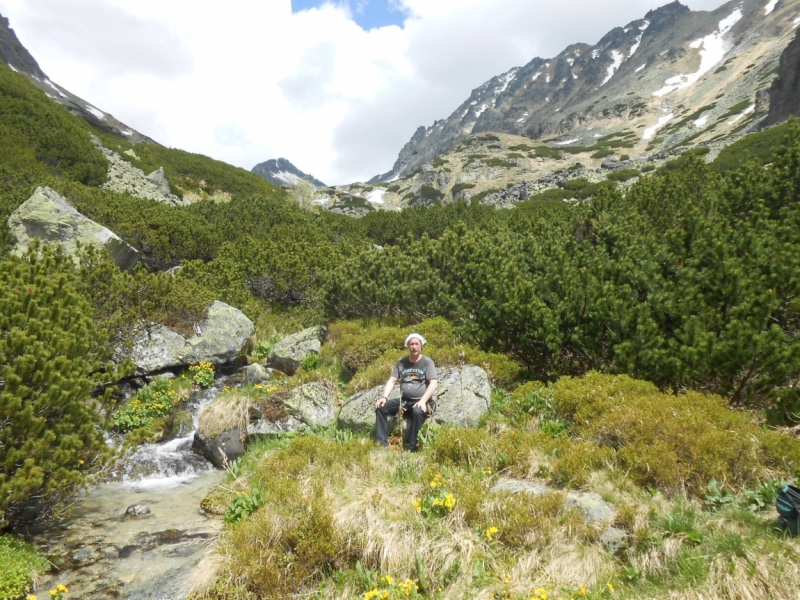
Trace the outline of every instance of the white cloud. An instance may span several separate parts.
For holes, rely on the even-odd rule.
[[[166,145],[211,156],[247,168],[270,158],[287,157],[301,169],[328,183],[345,183],[389,170],[401,148],[417,127],[447,116],[485,81],[537,56],[551,57],[573,42],[594,43],[610,29],[639,18],[666,0],[593,2],[574,0],[554,5],[543,0],[393,0],[408,16],[402,29],[393,25],[364,32],[344,7],[333,2],[292,15],[290,0],[195,0],[0,0],[0,10],[52,80],[115,117]],[[712,9],[720,0],[694,0],[692,9]]]

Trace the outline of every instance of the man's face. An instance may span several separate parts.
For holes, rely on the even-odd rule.
[[[421,353],[422,344],[420,340],[416,338],[412,338],[408,343],[408,348],[410,355],[415,356]]]

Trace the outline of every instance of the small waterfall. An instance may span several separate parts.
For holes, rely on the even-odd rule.
[[[211,403],[223,389],[230,375],[219,375],[212,386],[193,395],[186,407],[191,411],[194,429],[182,436],[168,441],[141,445],[133,454],[124,458],[121,473],[121,485],[126,488],[149,489],[171,487],[185,483],[202,473],[214,470],[213,466],[201,456],[193,452],[192,445],[195,431],[197,427],[201,408]]]
[[[186,597],[192,571],[206,554],[222,527],[222,519],[205,514],[200,508],[200,502],[211,489],[223,479],[225,475],[192,450],[193,431],[187,433],[188,423],[176,438],[161,443],[145,444],[123,459],[118,479],[98,485],[76,504],[72,516],[63,523],[46,526],[29,537],[43,554],[61,557],[60,568],[40,578],[38,591],[41,599],[56,584],[65,584],[70,590],[68,597],[86,600],[107,600],[111,598],[130,600],[178,600]],[[192,415],[193,429],[197,427],[200,409],[213,401],[223,389],[232,374],[220,374],[212,387],[194,394],[186,407]],[[134,504],[146,509],[140,517],[126,516],[126,509]]]

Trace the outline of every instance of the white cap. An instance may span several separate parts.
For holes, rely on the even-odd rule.
[[[410,334],[409,334],[404,343],[404,347],[408,347],[408,344],[411,339],[415,338],[419,339],[422,345],[426,344],[426,342],[425,338],[421,335],[417,333],[412,333]]]

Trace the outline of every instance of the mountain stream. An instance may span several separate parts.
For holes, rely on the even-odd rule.
[[[222,527],[222,518],[204,515],[200,508],[200,501],[225,475],[192,451],[193,430],[179,433],[180,437],[161,443],[143,445],[121,462],[117,480],[100,484],[86,493],[75,506],[71,516],[63,522],[38,528],[29,536],[43,555],[48,557],[57,567],[38,582],[36,595],[40,600],[49,598],[49,590],[59,584],[67,585],[69,592],[65,599],[98,600],[120,599],[137,600],[175,600],[186,597],[195,567],[208,552]],[[197,425],[199,410],[215,398],[229,377],[222,376],[216,379],[214,386],[195,395],[189,402],[194,429]],[[143,515],[134,517],[127,508],[138,506]]]

